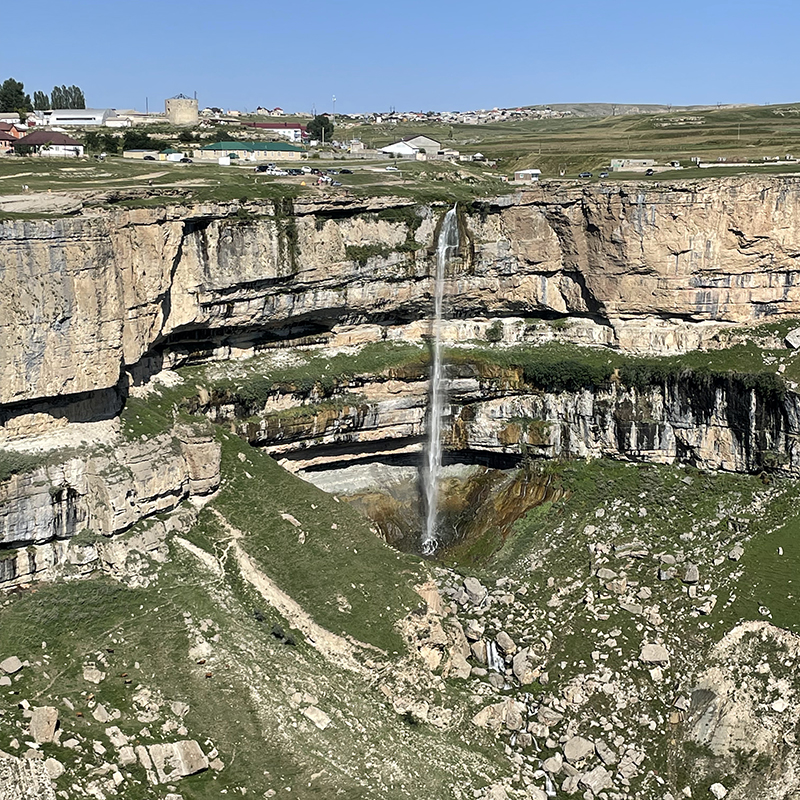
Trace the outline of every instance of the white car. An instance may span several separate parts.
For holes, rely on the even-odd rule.
[[[397,167],[391,166],[387,166],[386,168],[385,166],[385,171],[399,171]]]

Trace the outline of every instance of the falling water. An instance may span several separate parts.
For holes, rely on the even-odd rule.
[[[441,350],[441,330],[445,274],[447,263],[459,244],[457,215],[455,207],[445,214],[437,244],[436,270],[434,286],[433,353],[428,425],[427,459],[424,485],[426,501],[426,521],[421,544],[423,553],[430,555],[437,549],[439,542],[437,520],[439,482],[442,460],[441,426],[445,397],[445,390]]]

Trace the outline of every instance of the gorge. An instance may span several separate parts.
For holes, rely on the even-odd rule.
[[[78,659],[66,655],[63,670],[101,669],[134,761],[105,769],[92,740],[108,742],[94,704],[72,722],[81,756],[52,784],[72,798],[93,785],[104,797],[166,790],[179,779],[151,764],[153,748],[167,746],[147,738],[163,725],[162,739],[216,730],[203,773],[181,779],[183,798],[210,797],[223,785],[254,790],[258,797],[292,784],[294,797],[346,788],[352,797],[703,797],[711,785],[724,784],[729,797],[794,797],[800,766],[793,745],[799,715],[794,665],[798,654],[796,607],[789,584],[769,584],[784,564],[773,553],[794,548],[795,480],[800,472],[800,179],[756,177],[667,183],[542,184],[526,192],[459,204],[457,209],[397,197],[303,197],[276,201],[78,209],[72,216],[0,219],[0,587],[9,590],[8,618],[27,603],[49,620],[42,598],[94,608],[103,622],[75,621],[68,630],[96,630]],[[121,672],[145,661],[133,644],[149,636],[131,622],[139,605],[152,620],[179,620],[187,653],[135,674],[139,702],[108,688]],[[243,687],[254,710],[243,724],[249,741],[272,741],[276,754],[265,771],[255,754],[234,765],[237,724],[212,721],[203,682]],[[444,549],[436,552],[437,490],[420,507],[416,481],[427,433],[445,446],[424,469],[428,488],[441,486],[443,517],[456,532]],[[55,645],[19,631],[0,648],[30,648],[22,680]],[[11,749],[27,722],[0,718],[0,752]],[[416,779],[428,735],[442,746],[429,774]],[[158,690],[156,678],[180,662],[186,681]],[[196,717],[169,712],[169,702],[186,701]],[[66,762],[58,742],[47,741],[43,753]],[[441,318],[443,271],[447,265],[447,319]],[[46,697],[47,678],[30,688]],[[444,403],[438,369],[448,376]]]

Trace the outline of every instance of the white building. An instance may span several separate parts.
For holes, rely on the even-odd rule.
[[[84,148],[82,144],[63,133],[55,131],[36,130],[16,141],[13,145],[15,151],[19,154],[33,153],[40,156],[71,157],[79,157],[84,155]]]
[[[42,125],[50,126],[101,126],[106,125],[117,116],[113,109],[54,109],[39,112]]]
[[[519,182],[530,183],[538,181],[541,174],[541,170],[533,168],[531,169],[519,170],[514,172],[514,181]]]
[[[415,158],[418,157],[436,157],[440,152],[442,147],[440,142],[424,135],[415,135],[413,136],[405,137],[400,141],[381,148],[379,152],[397,157]]]
[[[380,149],[379,152],[397,157],[403,157],[414,158],[418,152],[418,149],[403,141],[392,144]]]

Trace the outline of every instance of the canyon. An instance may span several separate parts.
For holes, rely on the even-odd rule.
[[[454,562],[425,562],[407,541],[404,565],[426,606],[415,615],[409,598],[388,604],[409,656],[396,666],[361,621],[342,637],[307,621],[316,614],[351,614],[360,569],[398,557],[390,529],[414,517],[414,489],[385,489],[413,479],[426,432],[430,363],[431,277],[444,207],[397,197],[306,197],[282,201],[71,208],[70,216],[0,219],[0,587],[24,592],[41,580],[55,587],[100,574],[142,593],[202,571],[219,607],[247,606],[238,583],[222,586],[230,561],[277,615],[273,640],[296,644],[280,625],[300,630],[314,652],[376,685],[404,724],[449,731],[467,712],[447,700],[445,679],[470,680],[472,696],[496,701],[468,718],[503,741],[520,780],[495,781],[502,769],[475,748],[459,751],[459,792],[470,790],[470,763],[487,798],[534,796],[553,787],[603,797],[667,797],[650,772],[640,796],[630,785],[646,755],[665,745],[616,738],[627,772],[615,778],[601,743],[576,756],[567,745],[588,723],[592,691],[621,699],[615,711],[596,711],[607,734],[637,701],[647,708],[668,690],[662,674],[674,669],[677,710],[655,710],[642,726],[683,723],[697,763],[735,759],[742,718],[752,719],[761,698],[739,711],[721,658],[750,675],[761,653],[757,641],[776,641],[795,658],[794,636],[764,622],[741,630],[720,611],[702,663],[680,651],[714,610],[723,589],[705,583],[708,571],[722,571],[732,599],[719,607],[737,609],[739,559],[728,556],[752,537],[773,535],[800,472],[800,367],[795,329],[800,327],[800,179],[775,177],[658,183],[542,184],[525,192],[458,205],[459,247],[445,277],[446,412],[444,420],[446,503],[497,531],[489,545],[456,540]],[[793,679],[779,677],[780,702],[751,758],[772,757],[769,787],[797,770],[793,755],[777,756],[796,716]],[[342,586],[321,605],[301,609],[294,600],[312,603],[304,557],[325,529],[325,548],[342,548]],[[282,532],[258,557],[241,546],[258,528],[239,505],[267,503]],[[608,475],[641,494],[599,497],[588,511],[566,477],[584,470],[599,487]],[[320,732],[343,718],[320,711],[320,698],[288,685],[281,713],[302,712]],[[600,626],[598,651],[577,656],[560,684],[554,654],[589,625]],[[638,650],[632,627],[674,655],[616,663],[616,640]],[[476,599],[457,568],[485,569],[491,554],[498,583]],[[693,510],[670,530],[651,520],[659,504],[681,503]],[[391,476],[384,483],[348,488],[349,468]],[[589,550],[590,573],[559,574],[559,547],[582,565]],[[559,766],[543,771],[531,748],[546,741]],[[520,530],[537,531],[541,550],[515,551]],[[319,506],[330,516],[310,525],[298,510]],[[754,790],[752,763],[730,797]],[[290,504],[308,490],[292,473],[329,490]],[[549,508],[565,508],[551,528],[535,528]],[[655,688],[644,690],[631,675],[644,664]],[[218,647],[192,617],[188,635]],[[674,620],[658,604],[659,591],[671,592]],[[603,621],[622,613],[621,634],[607,633]],[[254,706],[269,704],[269,691],[251,688]],[[257,650],[252,630],[232,649]],[[291,647],[274,655],[291,674]],[[375,583],[392,593],[391,567]],[[346,524],[375,541],[347,539]],[[544,563],[551,576],[525,583]],[[716,503],[702,514],[704,485]],[[294,753],[288,733],[269,728]],[[604,673],[606,645],[616,673]],[[536,682],[540,699],[520,688]]]

